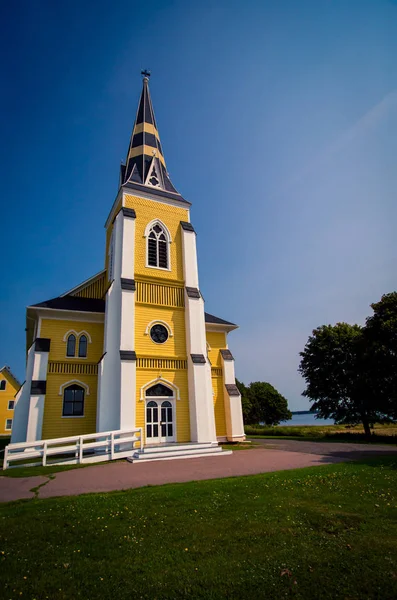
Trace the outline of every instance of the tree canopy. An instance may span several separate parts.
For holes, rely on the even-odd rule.
[[[268,425],[276,425],[283,421],[291,418],[292,414],[288,409],[288,402],[270,383],[264,382],[252,382],[247,388],[243,383],[236,380],[237,387],[238,387],[242,397],[243,416],[245,424],[253,424],[264,423]]]
[[[338,423],[363,424],[366,434],[370,436],[370,423],[390,420],[396,418],[397,360],[397,293],[393,292],[382,297],[381,301],[372,305],[375,314],[368,318],[364,327],[342,323],[321,326],[314,330],[300,355],[301,359],[299,370],[308,385],[302,394],[313,402],[312,407],[322,418],[332,418]]]

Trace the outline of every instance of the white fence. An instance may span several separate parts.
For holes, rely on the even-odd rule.
[[[3,466],[4,470],[11,467],[21,467],[56,464],[77,464],[107,461],[131,456],[136,448],[142,449],[143,445],[142,428],[101,432],[83,435],[21,443],[8,444],[5,448]],[[34,462],[36,458],[40,460]],[[18,463],[12,465],[9,463]]]

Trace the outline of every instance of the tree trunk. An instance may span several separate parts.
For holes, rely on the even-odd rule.
[[[371,438],[371,431],[369,421],[366,415],[362,415],[362,421],[366,438]]]

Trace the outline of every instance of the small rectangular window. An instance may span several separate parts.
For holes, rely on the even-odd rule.
[[[6,424],[5,429],[7,430],[11,430],[12,428],[12,424],[13,420],[11,419],[6,419]]]
[[[15,401],[11,400],[8,403],[8,410],[14,410]]]
[[[6,388],[6,380],[4,379],[0,381],[0,390],[4,391]]]

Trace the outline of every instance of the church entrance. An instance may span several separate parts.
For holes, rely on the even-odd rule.
[[[159,383],[146,390],[146,444],[157,444],[171,442],[175,442],[175,398],[172,390],[164,385]]]

